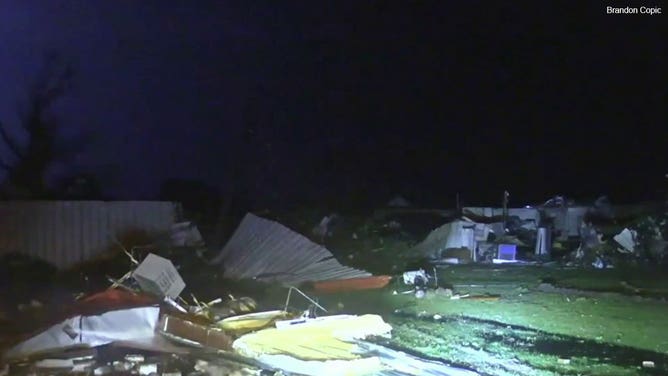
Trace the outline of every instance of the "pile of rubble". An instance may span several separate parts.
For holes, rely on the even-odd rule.
[[[180,297],[186,285],[171,261],[151,253],[133,269],[106,290],[80,298],[60,318],[54,317],[51,324],[15,345],[2,355],[9,374],[34,374],[75,373],[101,375],[112,374],[170,374],[211,374],[211,367],[216,368],[215,374],[255,374],[289,368],[304,368],[304,362],[320,371],[304,374],[325,374],[321,370],[332,368],[328,361],[337,361],[337,370],[344,366],[366,371],[358,374],[367,374],[371,367],[380,366],[378,359],[353,353],[356,348],[352,340],[374,335],[388,335],[392,328],[376,315],[356,316],[343,315],[315,317],[313,309],[303,312],[286,305],[277,310],[252,313],[257,307],[256,301],[248,297],[219,299],[209,302],[200,302],[194,296],[190,302]],[[232,362],[211,356],[220,352],[233,358]],[[307,297],[314,307],[320,306]],[[315,368],[313,362],[324,362]],[[331,350],[322,351],[324,345]],[[224,373],[221,367],[228,367]]]
[[[42,303],[27,308],[44,314],[39,328],[11,340],[11,346],[3,353],[0,374],[25,375],[79,374],[86,375],[316,375],[475,375],[475,373],[420,359],[367,342],[366,338],[391,336],[392,327],[379,316],[372,314],[360,315],[332,314],[295,285],[308,286],[316,291],[327,292],[383,287],[390,281],[388,276],[376,276],[338,264],[324,248],[310,244],[299,235],[276,223],[249,214],[215,262],[224,261],[226,277],[233,278],[271,280],[287,287],[285,305],[257,312],[258,304],[253,298],[228,296],[204,302],[192,295],[188,298],[182,297],[187,284],[171,260],[150,252],[140,259],[134,250],[124,252],[132,267],[119,279],[110,278],[111,286],[79,297],[58,309]],[[297,250],[287,262],[267,263],[287,246]],[[0,320],[10,321],[9,316]]]
[[[667,262],[668,248],[668,214],[660,214],[658,215],[649,215],[636,218],[623,225],[607,226],[589,222],[582,224],[582,240],[577,250],[572,253],[572,262],[590,264],[597,268],[611,268],[618,262],[649,263],[655,265],[663,265]]]
[[[443,215],[443,224],[435,228],[425,237],[411,246],[407,253],[414,256],[421,256],[433,264],[498,263],[531,264],[562,260],[576,265],[592,265],[598,268],[609,267],[616,261],[648,261],[655,264],[666,262],[668,231],[668,210],[660,204],[648,205],[613,206],[606,197],[599,198],[591,205],[578,205],[562,196],[556,196],[542,204],[515,208],[465,207],[455,214]],[[390,222],[393,228],[401,228],[407,224],[396,216],[411,212],[409,208],[397,208],[389,207],[383,209],[383,216],[393,218]],[[412,209],[413,213],[434,214],[437,210]],[[394,217],[388,216],[387,213],[395,213]]]

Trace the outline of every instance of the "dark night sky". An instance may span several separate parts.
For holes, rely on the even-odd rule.
[[[75,86],[57,109],[66,139],[83,131],[95,136],[73,164],[56,168],[54,174],[88,170],[99,175],[106,191],[120,198],[148,198],[157,194],[161,181],[170,177],[202,179],[228,193],[232,186],[267,200],[296,203],[330,197],[385,199],[397,192],[428,205],[453,206],[456,191],[470,204],[497,202],[506,188],[515,206],[546,199],[557,193],[584,199],[608,193],[614,202],[653,197],[667,187],[666,46],[659,24],[665,24],[665,15],[606,15],[604,3],[560,2],[466,2],[467,6],[444,2],[322,2],[125,1],[0,0],[0,120],[15,124],[16,107],[48,50],[57,50],[73,62],[77,71]],[[244,137],[244,129],[252,129],[253,137]]]

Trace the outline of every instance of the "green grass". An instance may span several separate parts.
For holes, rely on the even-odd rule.
[[[664,300],[628,295],[629,291],[619,287],[622,280],[644,289],[659,289],[666,280],[660,273],[643,270],[598,270],[533,267],[471,265],[450,267],[439,272],[440,283],[454,286],[455,293],[476,295],[497,294],[501,297],[495,301],[453,300],[441,295],[433,294],[419,300],[412,295],[392,295],[392,289],[407,288],[398,284],[383,290],[320,296],[320,301],[327,307],[340,307],[332,312],[375,313],[383,315],[394,327],[392,345],[409,349],[453,363],[468,366],[489,375],[611,375],[668,374],[668,304]],[[541,290],[545,281],[565,289],[548,292]],[[655,361],[656,369],[641,369],[642,360]],[[436,314],[443,318],[437,320],[432,319]]]

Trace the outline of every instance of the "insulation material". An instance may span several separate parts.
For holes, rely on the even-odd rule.
[[[371,276],[370,273],[341,265],[326,248],[311,241],[305,237],[276,222],[261,218],[249,213],[244,218],[231,238],[219,254],[212,262],[216,264],[222,263],[225,277],[236,279],[255,279],[265,281],[276,281],[285,285],[298,284],[302,282],[345,279]]]
[[[338,315],[336,316],[327,316],[279,329],[275,328],[263,330],[242,336],[233,343],[233,349],[242,355],[253,358],[257,358],[263,355],[286,355],[305,360],[315,360],[319,361],[334,360],[351,360],[361,358],[355,353],[356,345],[350,341],[371,336],[381,336],[388,335],[393,328],[377,315],[364,315],[360,316],[346,315]]]

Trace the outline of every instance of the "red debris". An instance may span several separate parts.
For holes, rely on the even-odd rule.
[[[133,293],[125,290],[117,289],[108,289],[108,290],[90,295],[80,300],[68,310],[68,317],[79,315],[95,315],[110,311],[135,308],[156,305],[160,303],[159,299],[151,295],[140,293]]]
[[[392,277],[390,276],[382,275],[380,276],[376,276],[357,278],[314,282],[313,287],[316,292],[325,293],[330,293],[350,291],[358,290],[377,289],[382,288],[388,285]]]

